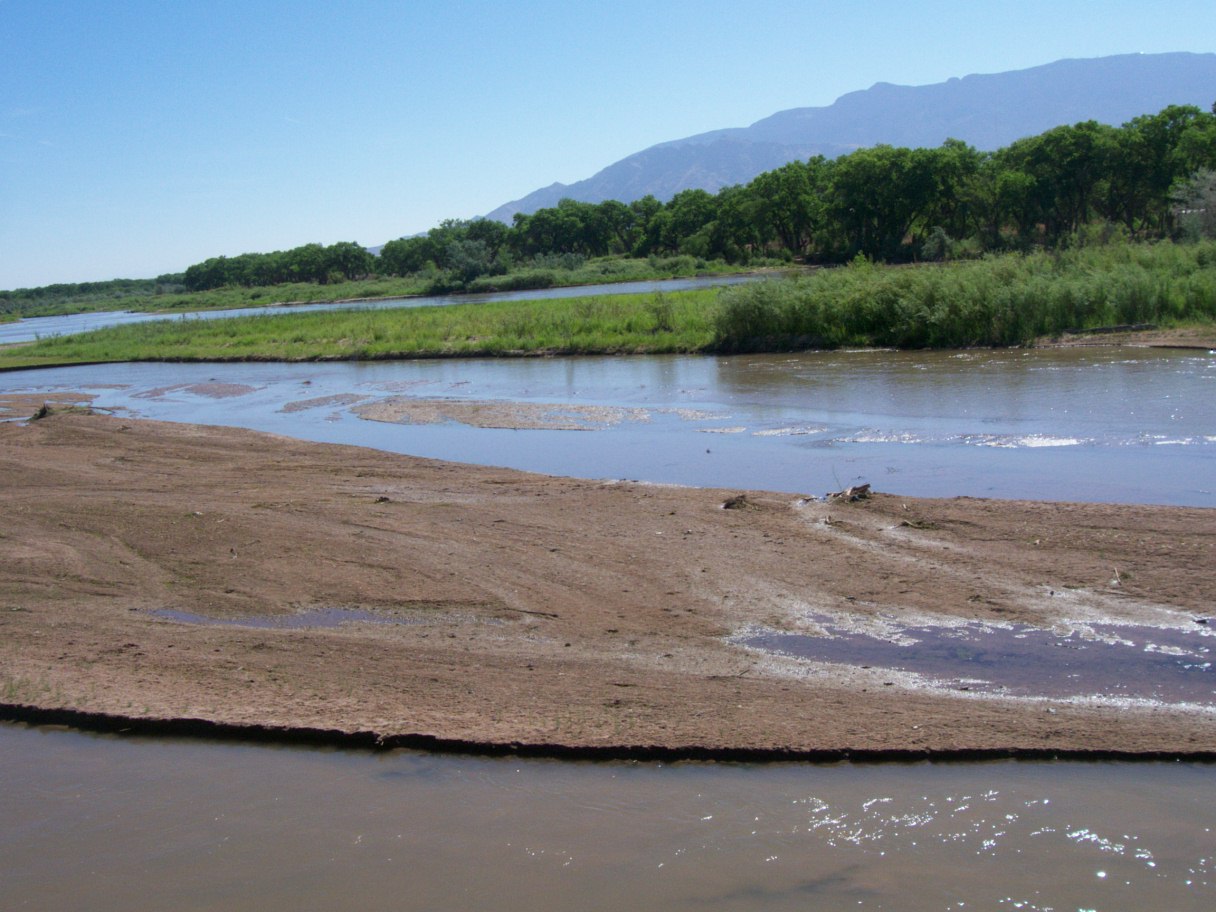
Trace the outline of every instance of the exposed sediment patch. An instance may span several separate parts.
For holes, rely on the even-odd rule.
[[[534,403],[507,401],[392,397],[355,408],[355,414],[364,419],[391,423],[428,424],[451,422],[482,428],[565,430],[592,430],[628,422],[649,421],[648,410],[606,406]]]
[[[910,637],[926,621],[1053,632],[1129,624],[1181,630],[1208,620],[1216,578],[1216,523],[1205,509],[901,498],[879,493],[859,502],[820,502],[793,495],[585,481],[433,461],[236,430],[56,412],[41,421],[0,425],[0,697],[10,718],[59,713],[165,730],[174,720],[203,731],[327,732],[326,738],[530,750],[591,756],[831,757],[1041,755],[1199,756],[1216,750],[1216,728],[1210,712],[1167,699],[1120,707],[1064,694],[1033,699],[931,686],[884,686],[879,670],[783,655],[769,660],[736,638],[745,629],[812,635],[823,621]],[[241,625],[240,619],[301,616],[327,607],[370,612],[332,625]],[[742,495],[749,509],[721,509],[725,501]],[[378,615],[426,622],[376,623]]]

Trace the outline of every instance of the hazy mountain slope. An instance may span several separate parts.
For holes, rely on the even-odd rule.
[[[830,106],[799,108],[779,112],[744,128],[728,128],[656,145],[620,160],[587,179],[567,185],[556,183],[496,208],[486,216],[509,222],[514,213],[554,206],[563,196],[592,203],[614,198],[628,203],[649,193],[665,201],[682,189],[700,188],[715,192],[725,186],[746,182],[761,172],[816,154],[832,157],[858,148],[883,143],[911,147],[935,147],[948,138],[957,138],[982,149],[995,149],[1059,125],[1092,119],[1117,126],[1140,114],[1153,113],[1170,104],[1195,104],[1207,109],[1216,99],[1216,54],[1173,53],[1065,60],[1021,71],[969,76],[927,86],[900,86],[884,83],[842,96]]]

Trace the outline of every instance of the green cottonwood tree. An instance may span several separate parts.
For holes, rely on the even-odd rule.
[[[844,243],[843,255],[847,260],[860,253],[871,259],[899,259],[904,241],[917,218],[922,214],[933,195],[932,154],[927,150],[917,150],[881,145],[859,150],[836,160],[830,176],[828,213],[840,230]]]

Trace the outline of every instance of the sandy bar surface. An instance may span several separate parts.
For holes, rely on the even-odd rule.
[[[743,492],[566,479],[434,461],[237,430],[125,419],[71,410],[64,395],[48,418],[0,424],[0,712],[5,718],[109,720],[121,728],[188,720],[289,739],[295,731],[407,744],[619,756],[950,756],[984,752],[1195,756],[1216,753],[1216,715],[1211,706],[1014,697],[953,690],[874,668],[814,662],[762,653],[737,642],[748,629],[816,632],[815,618],[894,624],[967,619],[1068,630],[1102,621],[1192,628],[1212,611],[1216,584],[1216,513],[1201,509],[874,496],[854,504],[806,499],[806,493]],[[33,402],[0,396],[15,414],[31,414]],[[310,617],[347,619],[337,626],[309,626]],[[272,617],[304,626],[268,626]]]
[[[1216,350],[1216,329],[1209,326],[1194,326],[1181,328],[1104,331],[1064,334],[1058,337],[1037,340],[1036,347],[1112,347],[1167,348],[1201,350],[1205,351]]]

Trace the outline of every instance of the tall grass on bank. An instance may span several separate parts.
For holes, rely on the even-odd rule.
[[[113,327],[82,334],[57,337],[0,350],[0,369],[61,364],[153,360],[207,360],[211,361],[369,359],[546,354],[672,353],[702,351],[713,338],[712,313],[716,288],[682,292],[600,296],[553,300],[501,302],[414,308],[350,310],[257,315],[209,320],[185,317]]]
[[[436,293],[451,291],[472,293],[522,290],[642,281],[737,273],[758,267],[785,265],[777,261],[763,261],[746,266],[728,264],[721,260],[709,261],[687,255],[663,257],[653,255],[644,259],[618,256],[587,258],[567,255],[536,258],[542,261],[549,260],[553,262],[518,267],[503,275],[481,276],[462,286],[445,285],[441,278],[432,290]]]
[[[881,267],[864,262],[803,277],[739,286],[723,291],[715,320],[713,348],[727,352],[868,346],[913,348],[1025,345],[1040,337],[1110,325],[1216,320],[1216,242],[1180,246],[1166,242],[1153,245],[1122,244],[1081,248],[1055,254],[1007,255],[939,266]]]

